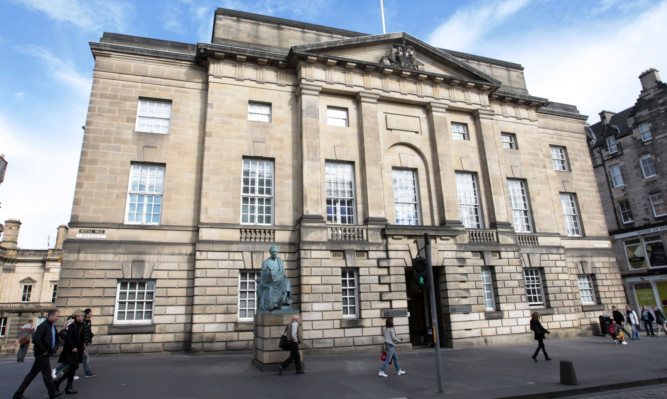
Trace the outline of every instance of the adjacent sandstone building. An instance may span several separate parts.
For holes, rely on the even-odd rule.
[[[531,342],[528,319],[537,310],[555,337],[592,333],[600,315],[624,300],[620,274],[609,238],[586,141],[586,119],[575,107],[530,95],[519,64],[436,48],[406,33],[372,35],[218,8],[211,43],[186,44],[106,33],[91,47],[96,64],[57,304],[64,309],[92,307],[96,315],[96,348],[105,353],[167,351],[227,351],[252,349],[256,277],[271,245],[277,245],[291,281],[294,304],[301,312],[306,349],[312,352],[377,351],[385,316],[393,315],[406,349],[433,339],[426,294],[413,286],[412,259],[420,254],[425,232],[430,234],[438,301],[439,343],[453,347]]]

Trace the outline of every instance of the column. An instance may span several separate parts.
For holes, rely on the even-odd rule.
[[[320,145],[320,124],[319,95],[321,87],[308,84],[301,84],[295,92],[298,100],[301,138],[302,184],[302,205],[303,213],[301,218],[302,222],[324,222],[322,194],[322,179]]]

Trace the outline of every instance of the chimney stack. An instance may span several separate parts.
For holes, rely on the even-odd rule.
[[[603,124],[609,124],[611,121],[612,116],[616,114],[615,113],[610,111],[606,111],[604,110],[599,113],[600,119]]]
[[[10,249],[17,249],[18,238],[21,222],[16,219],[9,219],[5,221],[5,225],[3,238],[0,244],[3,248]]]
[[[642,90],[647,90],[657,85],[657,83],[661,81],[659,75],[659,71],[651,67],[650,69],[642,73],[639,77],[642,86]]]
[[[58,228],[58,232],[55,247],[54,249],[58,250],[63,248],[63,243],[66,238],[68,230],[68,227],[65,225],[60,225]]]

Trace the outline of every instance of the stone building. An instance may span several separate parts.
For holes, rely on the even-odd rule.
[[[667,205],[664,200],[667,193],[667,162],[662,158],[667,151],[667,85],[661,81],[658,71],[652,68],[639,75],[642,89],[634,105],[618,113],[603,111],[599,114],[601,121],[591,126],[589,147],[607,223],[623,278],[624,287],[629,302],[633,307],[650,306],[662,306],[663,311],[667,310],[667,258],[664,244],[667,240]]]
[[[406,33],[372,35],[218,8],[211,43],[184,44],[108,33],[90,45],[96,64],[57,304],[64,308],[93,308],[96,314],[97,349],[103,353],[167,351],[227,351],[252,349],[255,279],[271,244],[279,247],[291,280],[294,303],[301,313],[308,351],[321,353],[377,350],[386,315],[393,315],[405,350],[428,342],[432,329],[425,293],[413,287],[412,258],[419,255],[425,233],[430,234],[438,303],[440,343],[452,347],[533,342],[528,323],[531,312],[538,311],[555,337],[592,333],[600,313],[623,300],[621,278],[609,239],[586,141],[586,118],[573,107],[529,94],[520,64],[436,48]]]
[[[10,219],[5,222],[4,234],[0,243],[0,353],[14,353],[18,348],[15,342],[19,334],[20,327],[32,319],[35,326],[45,319],[47,311],[55,307],[54,303],[57,295],[59,273],[62,259],[62,248],[68,227],[63,225],[59,227],[55,247],[47,250],[33,250],[19,249],[17,245],[21,222],[17,220]]]

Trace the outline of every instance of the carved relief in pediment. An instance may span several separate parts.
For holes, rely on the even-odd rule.
[[[424,64],[416,59],[416,55],[414,47],[406,45],[404,40],[402,44],[394,43],[387,54],[381,58],[379,62],[382,64],[416,70],[422,70]]]

